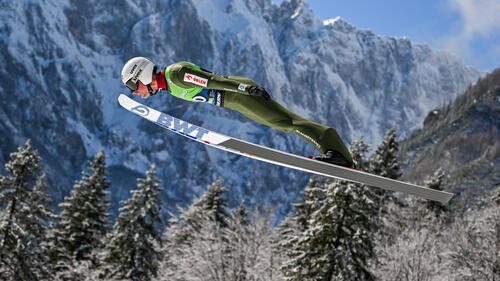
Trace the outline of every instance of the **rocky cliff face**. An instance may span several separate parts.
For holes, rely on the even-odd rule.
[[[479,80],[475,86],[470,88],[453,102],[446,106],[431,111],[425,119],[423,128],[414,132],[410,138],[402,142],[400,153],[402,163],[406,170],[405,179],[420,182],[439,168],[447,175],[445,179],[446,187],[458,195],[455,199],[464,206],[477,202],[499,185],[500,181],[500,69]]]
[[[282,213],[286,212],[290,201],[296,201],[309,175],[243,158],[194,143],[149,124],[119,108],[115,98],[125,90],[118,79],[121,67],[128,58],[139,55],[151,57],[158,65],[167,65],[180,60],[190,61],[220,74],[249,76],[266,88],[276,100],[297,113],[318,122],[335,127],[347,143],[363,134],[368,142],[376,144],[390,127],[395,125],[403,136],[419,126],[430,110],[453,99],[481,76],[478,71],[464,65],[460,59],[406,39],[381,37],[367,30],[359,30],[340,18],[322,21],[315,16],[304,1],[296,0],[284,1],[279,7],[268,0],[229,0],[105,1],[52,0],[38,2],[25,0],[1,3],[0,46],[4,51],[0,54],[0,128],[1,164],[7,161],[9,152],[29,137],[42,155],[56,201],[69,192],[75,179],[79,178],[84,162],[102,148],[106,151],[113,184],[114,208],[119,200],[128,197],[128,190],[135,185],[135,178],[145,172],[154,161],[159,166],[158,175],[164,180],[166,204],[187,202],[220,175],[232,189],[233,200],[245,198],[250,205],[276,204]],[[164,93],[145,101],[149,105],[188,121],[228,135],[298,154],[314,154],[313,148],[297,137],[258,125],[235,112],[202,104],[186,103]]]

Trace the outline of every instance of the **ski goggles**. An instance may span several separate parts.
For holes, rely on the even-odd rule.
[[[138,88],[139,84],[139,80],[138,80],[135,82],[133,82],[133,78],[129,79],[125,84],[125,86],[131,90],[131,92],[135,92]]]
[[[136,80],[138,81],[134,83],[132,78],[125,83],[126,87],[130,89],[132,93],[136,91],[138,88],[139,84],[139,80]],[[148,92],[152,95],[154,95],[158,92],[156,92],[152,89],[151,84],[149,84],[145,86],[148,88]]]

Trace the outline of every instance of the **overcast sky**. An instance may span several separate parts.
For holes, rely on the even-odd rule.
[[[386,36],[399,37],[405,36],[410,38],[413,42],[426,43],[435,49],[447,50],[461,57],[467,64],[484,71],[489,71],[500,67],[500,0],[386,0],[382,1],[368,0],[305,0],[319,18],[324,19],[334,18],[339,16],[361,29],[369,29],[380,35]],[[280,4],[284,0],[272,0],[276,3]]]

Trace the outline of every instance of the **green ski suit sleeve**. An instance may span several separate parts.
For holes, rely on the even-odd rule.
[[[237,79],[241,77],[233,76],[226,77],[209,72],[202,69],[197,69],[187,62],[182,62],[172,65],[170,68],[172,82],[181,87],[187,89],[195,87],[200,87],[217,90],[234,92],[246,95],[249,95],[248,88],[252,85],[256,85],[256,83],[248,78],[244,79],[246,83],[242,83],[242,79]],[[207,80],[206,85],[201,85],[205,82],[202,80],[197,84],[187,81],[186,75],[193,75]]]

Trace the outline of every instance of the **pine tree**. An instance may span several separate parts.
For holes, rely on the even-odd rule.
[[[113,228],[112,234],[106,250],[106,256],[105,261],[110,267],[108,276],[114,277],[119,279],[134,280],[150,280],[157,275],[159,263],[162,255],[158,249],[161,245],[161,237],[160,228],[164,227],[160,215],[161,205],[159,180],[156,176],[156,166],[154,163],[148,172],[145,179],[138,179],[137,190],[131,191],[132,197],[123,203],[119,216]]]
[[[95,267],[99,264],[99,260],[95,255],[94,251],[103,248],[103,239],[106,235],[109,229],[110,223],[108,219],[109,215],[107,211],[110,202],[107,198],[108,194],[106,190],[111,186],[107,179],[107,169],[105,163],[105,152],[100,150],[88,165],[89,172],[82,171],[82,179],[76,183],[70,197],[66,197],[63,203],[59,204],[61,212],[58,218],[59,223],[55,227],[54,232],[51,236],[56,240],[53,243],[55,253],[52,253],[53,261],[57,271],[61,274],[60,279],[73,279],[78,277],[71,276],[71,269],[75,261],[76,262],[90,261]]]
[[[434,174],[433,176],[429,178],[426,182],[427,187],[435,190],[439,190],[442,191],[443,189],[443,180],[445,175],[443,171],[439,168]],[[439,217],[445,212],[449,209],[443,204],[442,203],[429,200],[426,201],[426,206],[429,211],[433,213],[435,217]]]
[[[350,146],[350,150],[352,154],[353,158],[355,158],[358,163],[359,170],[369,172],[370,166],[370,162],[367,156],[365,156],[369,153],[370,149],[370,145],[369,145],[365,143],[362,134],[359,139],[360,140],[353,141]]]
[[[315,175],[310,178],[308,184],[304,189],[303,196],[300,203],[293,204],[295,209],[291,215],[287,216],[277,229],[278,234],[278,238],[276,242],[276,248],[280,251],[287,254],[287,259],[292,260],[296,259],[295,262],[285,265],[282,268],[283,272],[290,271],[299,268],[308,266],[309,260],[307,256],[302,256],[303,253],[300,248],[297,248],[298,243],[304,234],[310,227],[310,219],[313,213],[320,209],[325,199],[326,195],[325,184],[323,178]]]
[[[4,166],[11,176],[0,176],[0,280],[36,280],[49,279],[50,271],[46,257],[46,250],[43,246],[43,241],[47,232],[48,223],[53,216],[52,212],[49,208],[50,200],[48,195],[45,175],[41,174],[40,159],[37,151],[32,148],[31,140],[27,140],[23,147],[19,147],[17,151],[10,154],[10,161]]]
[[[406,221],[402,215],[402,208],[408,206],[405,202],[395,196],[393,192],[377,188],[372,188],[370,197],[374,202],[374,218],[379,225],[385,225],[378,230],[377,237],[377,243],[389,243],[389,241],[394,241],[400,230],[403,228]],[[391,128],[386,135],[383,141],[377,148],[370,160],[370,171],[375,174],[393,179],[398,179],[402,176],[397,159],[397,155],[399,144],[396,140],[396,128]]]
[[[232,220],[237,222],[238,224],[243,225],[247,225],[249,221],[249,214],[246,208],[246,204],[245,200],[243,200],[236,210],[233,212],[231,216]]]
[[[313,176],[306,187],[301,202],[294,205],[295,209],[277,229],[277,247],[285,256],[285,260],[281,268],[286,280],[370,280],[374,279],[368,268],[368,261],[374,257],[374,247],[372,233],[376,228],[373,218],[376,209],[370,195],[370,189],[360,184],[350,183],[343,181],[331,181],[317,176]],[[357,159],[360,169],[365,170],[369,168],[369,162],[366,156],[370,147],[361,139],[351,144],[351,152]]]
[[[396,128],[391,128],[386,135],[383,141],[377,148],[374,154],[370,160],[370,172],[385,177],[392,179],[397,179],[401,177],[400,167],[397,159],[397,155],[399,144],[396,140]],[[393,192],[384,190],[377,188],[373,188],[373,198],[376,204],[379,214],[387,214],[386,206],[388,199],[400,206],[404,206],[404,203],[394,196]]]
[[[374,257],[374,246],[371,234],[375,228],[375,224],[372,218],[375,211],[374,204],[369,195],[370,191],[367,187],[357,184],[340,181],[324,181],[321,177],[313,176],[306,187],[301,202],[295,205],[295,210],[292,215],[287,217],[278,229],[278,249],[287,254],[282,270],[286,280],[373,280],[373,275],[369,272],[367,264],[369,259]],[[361,139],[351,145],[351,150],[362,170],[369,166],[366,155],[369,150],[369,146]]]
[[[195,209],[200,207],[201,212],[197,214],[210,214],[212,219],[222,227],[228,226],[226,220],[228,216],[227,210],[227,199],[222,196],[228,191],[222,184],[223,181],[222,178],[218,178],[217,181],[208,186],[207,192],[196,202],[195,201],[193,205]]]
[[[308,184],[304,190],[303,196],[301,202],[296,204],[293,204],[295,208],[293,217],[294,216],[297,223],[297,226],[300,231],[303,231],[309,228],[309,219],[314,212],[319,209],[326,196],[324,187],[325,183],[324,179],[319,176],[315,175],[310,178],[310,179]]]
[[[226,247],[224,238],[220,230],[228,226],[227,200],[224,196],[227,190],[222,184],[222,180],[220,177],[217,181],[208,186],[207,191],[199,198],[194,199],[193,202],[187,209],[179,208],[180,215],[173,215],[169,220],[169,226],[165,233],[163,250],[165,257],[162,266],[166,271],[167,280],[186,280],[184,279],[175,279],[175,276],[182,276],[186,277],[189,271],[194,270],[185,264],[191,264],[194,260],[193,256],[195,252],[207,259],[212,259],[215,257],[211,255],[202,256],[204,255],[198,251],[207,251],[208,248],[215,252],[210,253],[217,256],[217,266],[226,266]],[[198,264],[198,268],[202,268],[203,264]],[[207,263],[216,262],[212,260],[208,260]]]
[[[222,184],[222,178],[218,178],[216,181],[209,185],[205,193],[199,198],[195,198],[192,203],[187,209],[179,208],[179,215],[171,214],[169,221],[169,226],[165,239],[169,241],[169,243],[178,244],[188,241],[193,232],[194,232],[201,228],[202,223],[207,219],[214,221],[222,227],[226,227],[228,214],[226,210],[227,206],[227,200],[223,195],[228,191]]]
[[[391,128],[380,145],[377,148],[373,157],[372,162],[372,167],[371,169],[374,174],[393,179],[397,179],[401,177],[400,167],[397,161],[397,153],[399,149],[399,145],[396,139],[396,128]]]
[[[359,139],[351,143],[350,148],[352,155],[357,159],[359,170],[368,172],[372,172],[370,168],[373,168],[372,163],[367,155],[370,151],[370,145],[365,143],[362,134]],[[367,195],[367,198],[371,198],[372,201],[370,202],[371,210],[367,210],[369,215],[373,218],[378,215],[378,204],[373,204],[378,201],[377,191],[373,190],[376,189],[366,185],[359,184],[355,184],[358,188],[363,189],[363,193]]]
[[[308,268],[311,263],[311,256],[307,255],[306,243],[303,240],[304,235],[310,227],[310,216],[322,206],[326,196],[326,191],[323,184],[320,183],[320,177],[316,176],[312,176],[308,184],[304,190],[304,194],[300,203],[294,205],[295,211],[283,221],[278,228],[279,238],[277,241],[277,248],[286,255],[284,263],[281,268],[284,276],[291,280],[297,280],[303,277],[301,274],[303,268]]]
[[[191,229],[197,230],[199,223],[207,218],[214,221],[222,227],[228,226],[226,220],[228,216],[227,207],[227,199],[223,197],[228,190],[222,185],[222,178],[218,178],[216,181],[209,185],[205,193],[199,198],[195,198],[192,203],[187,209],[179,208],[180,216],[172,215],[169,224],[173,227],[185,228],[187,225]],[[184,235],[180,235],[179,238],[184,239]]]
[[[369,217],[373,202],[366,195],[363,189],[354,184],[345,182],[335,182],[327,185],[325,189],[325,199],[321,202],[320,208],[311,214],[308,228],[297,237],[294,246],[290,248],[287,254],[289,258],[282,267],[286,280],[373,280],[374,276],[370,272],[367,265],[368,260],[374,257],[372,237],[371,233],[374,229],[374,224]]]

